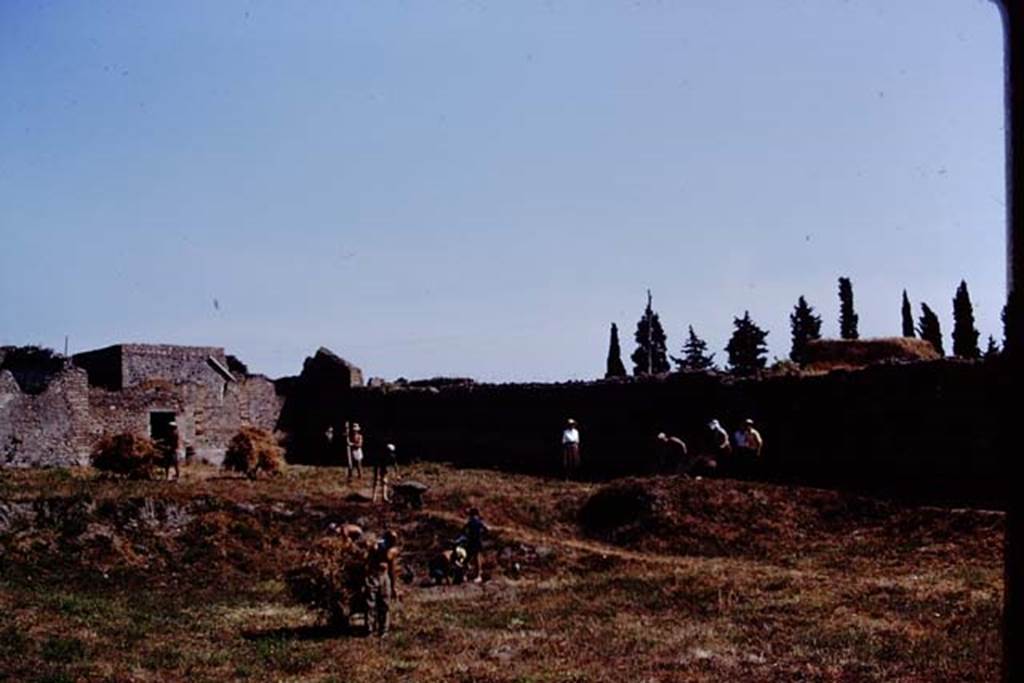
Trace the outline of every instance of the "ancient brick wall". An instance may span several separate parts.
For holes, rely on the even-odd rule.
[[[479,385],[430,390],[352,389],[350,416],[363,423],[369,450],[393,440],[406,457],[445,460],[466,465],[549,472],[557,470],[560,432],[566,417],[575,417],[581,424],[583,460],[590,476],[605,476],[646,471],[654,461],[656,433],[663,431],[683,437],[691,446],[698,446],[708,419],[717,418],[731,431],[743,418],[753,417],[765,439],[766,478],[822,485],[851,487],[886,494],[997,505],[1005,501],[1003,462],[993,440],[1003,407],[999,389],[1003,375],[998,364],[938,361],[900,365],[894,364],[826,375],[739,381],[708,375],[673,375],[661,380],[529,385]]]
[[[262,375],[250,375],[239,380],[239,417],[241,425],[249,425],[261,428],[271,432],[275,431],[286,398],[278,393],[275,382]]]
[[[139,344],[123,344],[73,355],[74,364],[87,370],[91,384],[111,389],[127,388],[152,380],[163,380],[177,384],[189,382],[213,386],[226,380],[208,364],[207,359],[212,357],[226,369],[227,361],[223,347],[191,347],[171,345]]]
[[[218,347],[190,347],[166,345],[139,345],[127,344],[122,346],[122,381],[125,388],[153,379],[162,379],[176,383],[190,382],[212,387],[223,383],[224,379],[209,366],[207,359],[212,356],[226,369],[227,362],[224,350]]]
[[[188,419],[183,419],[185,404],[182,388],[165,381],[156,380],[147,382],[125,390],[114,391],[92,386],[89,391],[89,422],[87,437],[91,447],[102,435],[128,432],[146,436],[150,435],[150,411],[174,412],[179,414],[179,430],[184,438],[191,434],[191,425]]]
[[[22,390],[10,372],[0,372],[0,465],[68,465],[86,462],[89,451],[102,435],[127,432],[150,436],[151,412],[174,412],[184,444],[193,446],[198,456],[219,463],[229,441],[244,424],[275,430],[284,401],[278,394],[273,381],[261,376],[240,376],[229,382],[206,362],[210,356],[227,365],[223,350],[215,347],[180,347],[145,345],[115,346],[76,356],[77,367],[70,366],[50,382],[45,391],[35,396]],[[145,372],[154,376],[143,379]]]
[[[8,372],[0,372],[0,466],[62,466],[80,464],[88,446],[89,412],[87,375],[78,368],[69,368],[50,381],[45,390],[38,394],[23,393]]]

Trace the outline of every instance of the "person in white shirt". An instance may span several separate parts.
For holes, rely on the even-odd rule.
[[[735,450],[734,451],[738,465],[749,474],[758,464],[763,445],[763,441],[759,432],[755,429],[753,420],[746,419],[742,427],[735,432],[733,437]]]
[[[578,472],[580,465],[580,437],[576,421],[571,418],[566,421],[566,426],[562,434],[562,457],[563,475],[567,480]]]

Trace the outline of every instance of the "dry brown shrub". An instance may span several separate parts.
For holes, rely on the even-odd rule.
[[[881,362],[903,361],[907,362],[937,360],[940,356],[930,342],[914,338],[895,337],[858,340],[838,340],[832,339],[814,340],[808,343],[804,367],[811,370],[823,370],[855,368]]]
[[[136,479],[149,479],[159,462],[160,456],[153,441],[146,437],[130,433],[103,436],[95,445],[90,456],[92,467],[109,474]]]
[[[226,469],[243,473],[250,478],[254,478],[261,473],[272,475],[280,474],[284,465],[284,452],[272,434],[262,429],[254,427],[243,427],[231,440],[226,451],[223,465]]]
[[[347,626],[349,616],[353,610],[359,611],[366,579],[367,549],[343,537],[329,537],[318,540],[305,556],[301,565],[285,573],[285,582],[293,599],[317,612],[328,626],[339,628]]]

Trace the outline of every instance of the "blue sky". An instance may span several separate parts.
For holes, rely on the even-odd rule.
[[[938,310],[949,346],[952,295],[961,277],[968,281],[982,335],[1001,337],[1005,208],[1000,24],[995,6],[986,0],[801,0],[637,2],[40,2],[4,1],[0,12],[0,344],[38,343],[74,351],[127,341],[223,345],[257,370],[274,376],[297,373],[305,356],[324,344],[379,377],[467,375],[490,381],[587,379],[603,374],[609,322],[619,323],[626,357],[650,287],[674,352],[691,323],[723,359],[733,317],[747,310],[768,331],[772,357],[789,353],[788,313],[801,293],[824,316],[826,336],[838,334],[837,276],[852,277],[863,337],[899,334],[901,290]]]

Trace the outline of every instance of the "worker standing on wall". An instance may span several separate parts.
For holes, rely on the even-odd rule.
[[[734,434],[734,452],[737,464],[741,471],[748,476],[754,473],[760,464],[760,458],[763,445],[763,440],[759,432],[755,429],[753,420],[748,418]]]
[[[566,479],[574,478],[578,473],[580,466],[580,436],[577,423],[574,419],[569,418],[563,431],[562,436],[562,462],[563,474]]]

